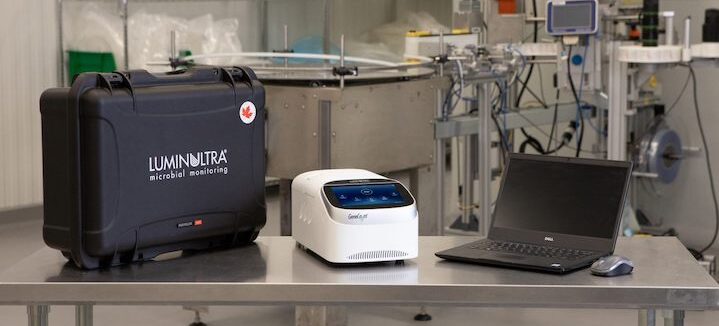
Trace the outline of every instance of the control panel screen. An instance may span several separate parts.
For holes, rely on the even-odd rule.
[[[414,202],[411,197],[401,185],[394,183],[384,183],[382,184],[371,184],[339,185],[325,186],[325,193],[331,204],[337,207],[349,209],[384,208],[397,207],[410,205]]]
[[[547,32],[552,35],[578,35],[593,34],[597,32],[597,5],[596,0],[582,0],[564,1],[554,0],[548,2],[547,13]]]
[[[559,6],[555,6],[551,9],[553,10],[552,23],[555,28],[562,29],[568,29],[572,28],[579,29],[588,29],[592,27],[593,19],[592,3],[582,3],[580,4],[570,4]]]

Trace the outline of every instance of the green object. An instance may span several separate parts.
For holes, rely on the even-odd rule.
[[[188,49],[184,49],[179,51],[179,56],[180,58],[193,55],[192,54],[192,51]]]
[[[76,51],[68,51],[68,73],[71,83],[78,74],[85,72],[114,72],[117,68],[113,53],[107,52],[96,52]]]

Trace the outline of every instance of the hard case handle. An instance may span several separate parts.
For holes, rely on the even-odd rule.
[[[123,75],[131,86],[135,88],[140,87],[174,85],[181,84],[204,83],[231,82],[223,72],[224,70],[230,73],[233,80],[239,80],[251,82],[256,76],[247,72],[247,69],[236,67],[227,68],[215,67],[195,67],[190,69],[170,72],[162,74],[154,74],[150,73],[145,70],[133,70],[125,72],[117,72],[112,74],[119,74]]]

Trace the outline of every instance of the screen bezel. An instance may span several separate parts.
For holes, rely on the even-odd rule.
[[[553,8],[555,5],[554,1],[547,1],[547,21],[546,28],[548,34],[557,36],[566,35],[574,35],[595,34],[598,30],[598,8],[596,0],[571,0],[563,2],[565,3],[561,6],[585,4],[590,4],[592,14],[591,16],[592,20],[589,29],[575,27],[571,28],[554,28],[554,12]]]
[[[353,210],[360,209],[374,209],[391,208],[404,207],[412,205],[415,203],[414,198],[402,184],[394,180],[380,179],[361,179],[359,180],[343,180],[330,182],[323,185],[323,193],[328,202],[334,207],[341,209]],[[332,187],[351,186],[358,186],[387,185],[389,184],[394,185],[404,200],[405,204],[386,204],[362,205],[350,207],[342,207],[339,201],[331,190]]]
[[[611,253],[614,249],[626,198],[631,180],[632,162],[624,161],[615,161],[579,158],[534,155],[513,153],[509,155],[509,159],[502,178],[495,208],[495,213],[500,205],[509,204],[501,200],[509,168],[513,160],[528,160],[558,163],[565,163],[623,168],[627,169],[621,201],[615,219],[613,237],[609,238],[582,236],[560,233],[500,227],[495,227],[495,216],[493,212],[490,229],[487,237],[491,239],[563,247],[577,248],[605,253]],[[545,239],[551,238],[552,242]]]

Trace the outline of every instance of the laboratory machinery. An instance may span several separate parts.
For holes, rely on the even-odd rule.
[[[406,188],[400,183],[369,171],[357,169],[331,169],[310,171],[297,176],[292,183],[292,209],[293,237],[299,245],[331,263],[359,263],[389,261],[400,261],[418,257],[418,214],[414,198]]]

